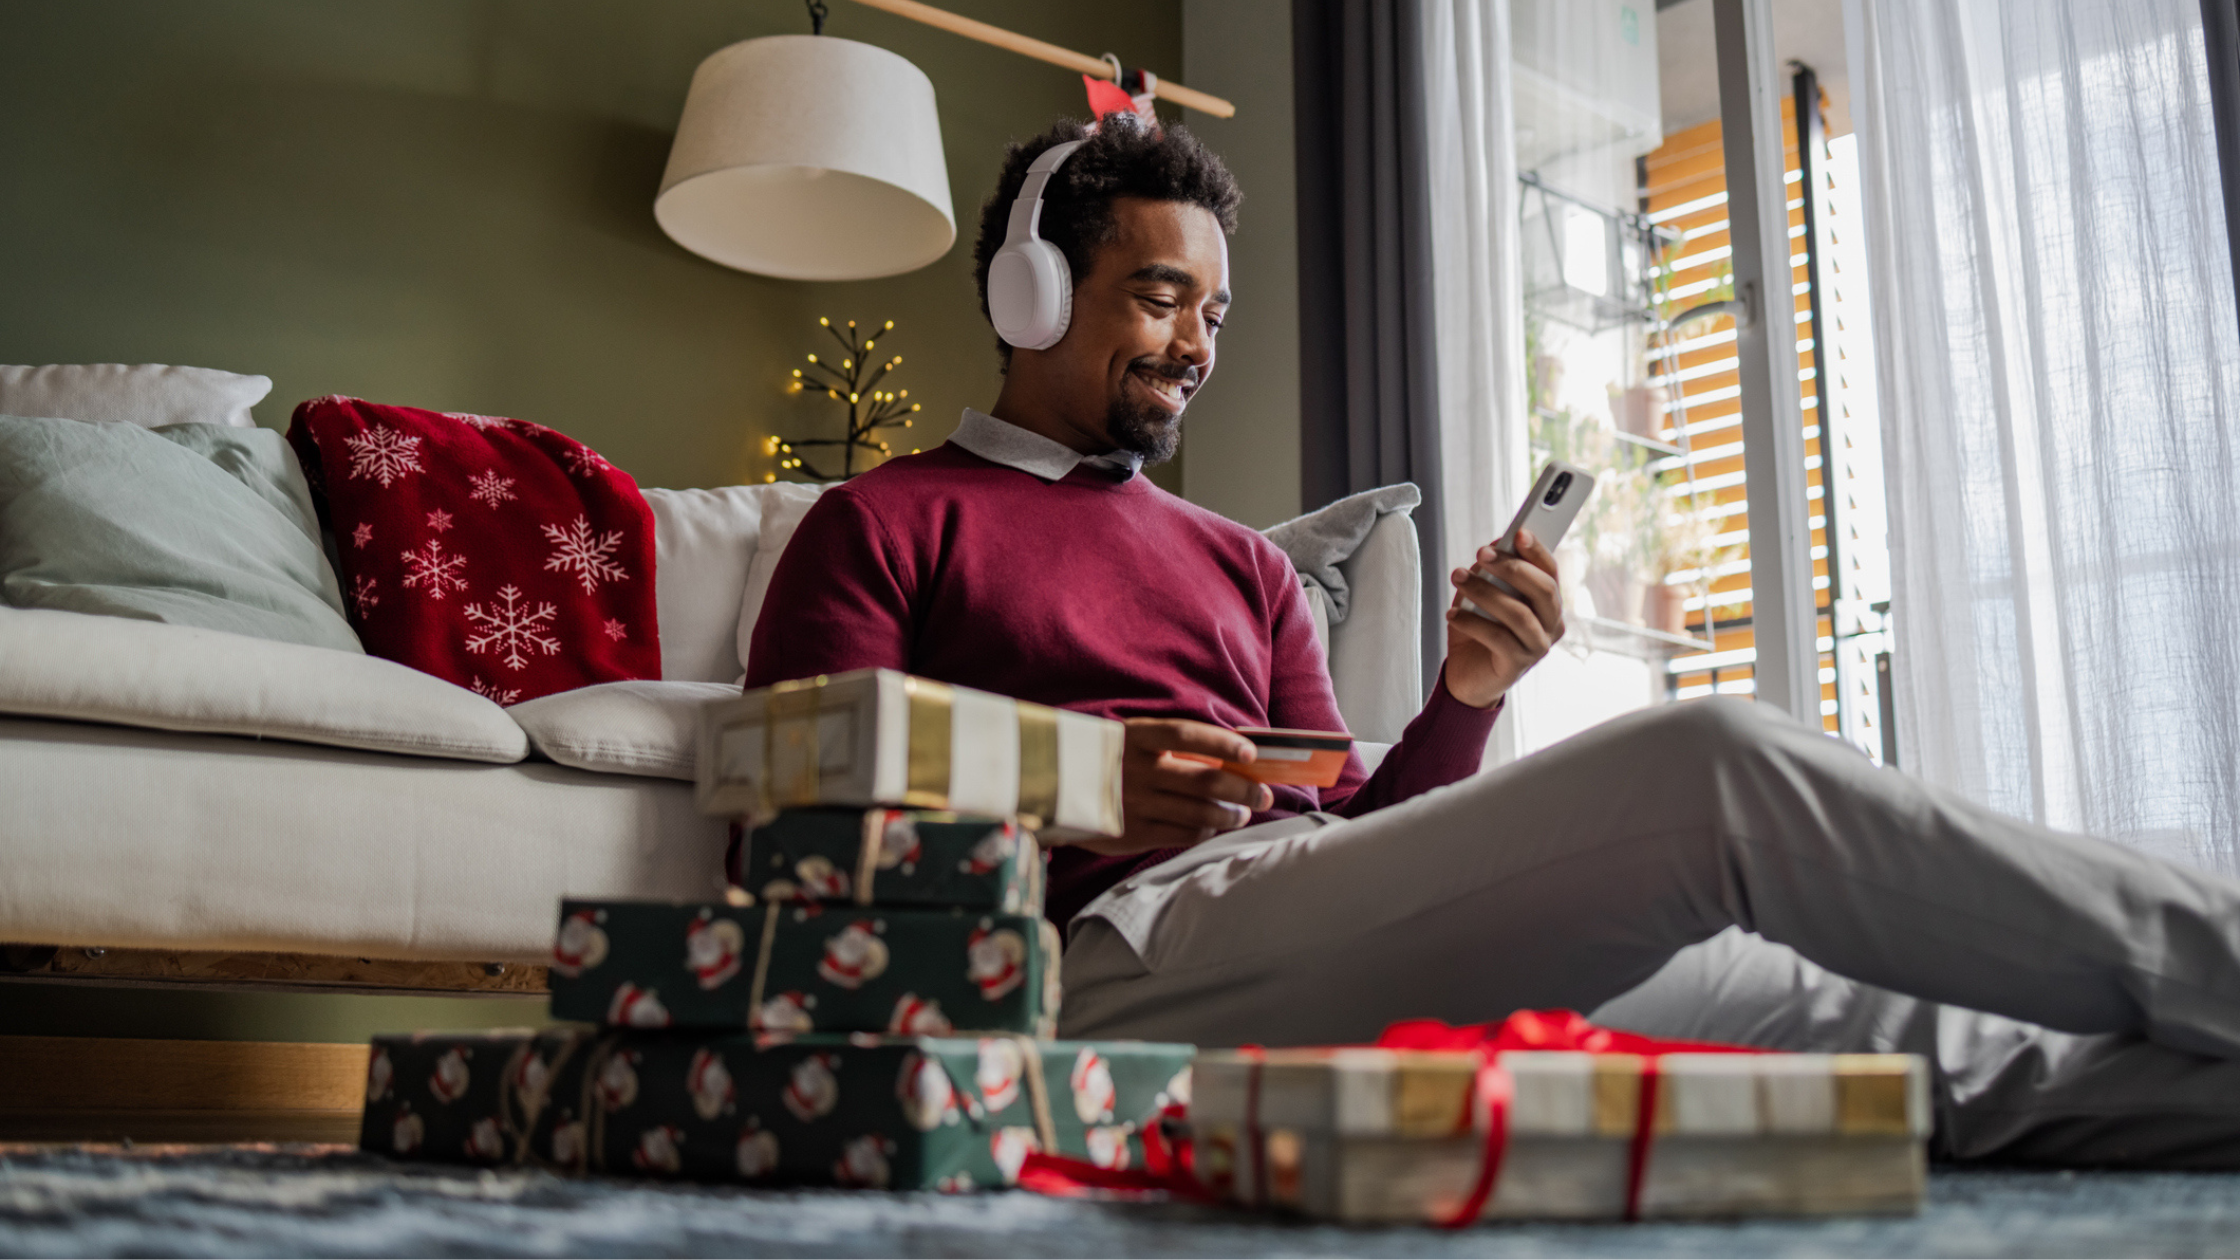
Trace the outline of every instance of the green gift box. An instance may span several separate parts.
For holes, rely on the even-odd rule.
[[[1055,928],[1043,917],[950,910],[841,907],[766,902],[758,906],[615,901],[565,901],[550,976],[553,1017],[632,1028],[696,1028],[788,1033],[865,1032],[941,1036],[957,1030],[1051,1036],[1059,1009],[1059,942]]]
[[[567,1173],[643,1174],[729,1182],[812,1184],[956,1191],[1013,1184],[1028,1152],[1053,1152],[1116,1169],[1144,1166],[1147,1140],[1172,1106],[1187,1106],[1193,1047],[1174,1043],[1032,1041],[1022,1037],[940,1038],[815,1034],[801,1036],[567,1030],[551,1032],[377,1037],[361,1146],[371,1152],[456,1162],[530,1165]],[[495,1135],[487,1145],[473,1141],[478,1130]]]
[[[1011,819],[923,810],[791,809],[745,835],[732,876],[736,883],[761,900],[914,907],[935,906],[1026,915],[1040,914],[1043,906],[1043,858],[1033,835]]]
[[[424,1033],[374,1038],[370,1053],[360,1145],[364,1150],[451,1162],[498,1164],[519,1162],[527,1157],[529,1133],[513,1107],[524,1089],[543,1089],[546,1080],[523,1075],[559,1060],[568,1046],[583,1035],[580,1030],[498,1030],[454,1033]]]

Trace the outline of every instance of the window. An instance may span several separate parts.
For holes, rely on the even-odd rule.
[[[1882,614],[1890,597],[1880,455],[1852,137],[1820,142],[1808,163],[1799,160],[1793,96],[1784,106],[1794,301],[1812,533],[1823,722],[1878,760],[1889,749],[1878,668],[1889,652]],[[1677,654],[1665,663],[1667,693],[1677,700],[1712,694],[1751,695],[1754,648],[1741,422],[1733,320],[1723,316],[1672,327],[1653,340],[1651,373],[1665,410],[1657,436],[1686,450],[1654,462],[1672,506],[1671,526],[1702,535],[1692,550],[1701,563],[1672,569],[1663,581],[1685,590],[1683,632],[1708,648]],[[1732,296],[1721,127],[1716,120],[1674,134],[1641,161],[1642,211],[1669,242],[1653,268],[1660,314],[1666,325],[1692,307]],[[1814,180],[1811,229],[1820,249],[1818,310],[1811,284],[1805,177],[1808,164]],[[1806,100],[1820,98],[1804,72]]]

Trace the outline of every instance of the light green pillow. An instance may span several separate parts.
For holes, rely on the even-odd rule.
[[[364,649],[344,617],[337,580],[323,553],[308,487],[281,434],[268,430],[192,423],[147,429],[127,424],[0,416],[0,602],[16,606],[152,620],[358,653]]]

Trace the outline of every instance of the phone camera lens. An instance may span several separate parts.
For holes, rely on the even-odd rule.
[[[1563,472],[1558,474],[1543,499],[1543,506],[1552,507],[1560,502],[1573,481],[1573,473]]]

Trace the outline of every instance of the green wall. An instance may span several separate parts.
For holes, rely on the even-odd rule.
[[[818,348],[817,316],[898,321],[889,344],[907,360],[892,380],[925,404],[923,445],[946,436],[961,406],[991,403],[1001,379],[970,281],[970,237],[1005,143],[1085,108],[1079,76],[850,3],[834,0],[827,33],[887,47],[925,70],[937,91],[960,240],[940,262],[907,276],[847,284],[786,283],[727,270],[692,256],[660,234],[650,208],[692,69],[730,41],[809,29],[802,4],[779,0],[0,0],[0,362],[174,362],[266,374],[276,382],[257,419],[283,428],[295,402],[327,393],[538,420],[588,442],[649,486],[714,485],[763,477],[762,435],[830,425],[827,410],[781,389],[799,355]],[[1061,5],[1018,0],[945,0],[946,8],[1067,46],[1180,75],[1181,0]]]
[[[283,428],[296,401],[328,393],[538,420],[592,444],[647,485],[694,486],[762,479],[761,436],[817,424],[822,412],[781,388],[799,354],[818,348],[816,316],[898,321],[889,344],[907,360],[892,381],[926,404],[925,445],[945,437],[961,406],[992,403],[1001,378],[970,282],[970,237],[1005,143],[1085,108],[1078,76],[846,2],[834,0],[828,33],[888,47],[925,70],[937,91],[960,241],[941,262],[907,276],[850,284],[786,283],[727,270],[693,257],[661,235],[650,209],[691,71],[705,55],[737,39],[808,30],[802,5],[775,0],[0,0],[0,362],[171,362],[266,374],[276,382],[258,420]],[[0,984],[0,1031],[358,1041],[374,1028],[542,1022],[542,1003],[207,994]],[[1071,47],[1181,74],[1181,0],[1058,5],[1020,0],[944,0],[945,8]]]

